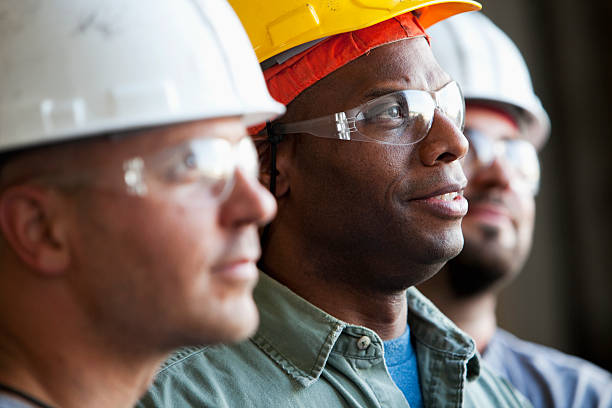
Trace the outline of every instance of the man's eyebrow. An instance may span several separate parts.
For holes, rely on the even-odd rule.
[[[405,89],[401,88],[376,88],[371,90],[364,94],[363,98],[362,98],[364,102],[373,99],[403,90]]]

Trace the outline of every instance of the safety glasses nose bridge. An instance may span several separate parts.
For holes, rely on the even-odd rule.
[[[528,141],[520,139],[505,139],[493,140],[478,130],[474,129],[466,129],[465,134],[470,143],[470,152],[467,157],[466,164],[471,167],[477,163],[481,166],[486,167],[490,166],[496,159],[508,166],[513,173],[512,182],[513,187],[519,186],[533,194],[537,194],[540,182],[540,166],[539,161],[535,147]]]

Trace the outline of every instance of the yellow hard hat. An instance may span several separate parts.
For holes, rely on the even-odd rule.
[[[466,0],[311,0],[307,2],[299,0],[228,0],[237,13],[249,36],[258,59],[261,62],[284,51],[311,41],[337,34],[365,28],[405,13],[416,10],[420,12],[419,20],[424,29],[446,18],[459,13],[481,9],[481,5],[476,1]]]

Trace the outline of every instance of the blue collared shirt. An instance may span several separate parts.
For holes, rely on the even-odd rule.
[[[488,345],[483,357],[490,367],[510,381],[521,393],[527,397],[536,408],[559,408],[563,407],[584,408],[612,408],[612,374],[591,363],[576,357],[565,354],[557,350],[522,340],[499,328]]]

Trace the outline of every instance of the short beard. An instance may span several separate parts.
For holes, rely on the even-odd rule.
[[[499,269],[494,269],[481,264],[463,264],[457,258],[447,264],[447,268],[449,283],[452,291],[457,298],[469,298],[484,293],[495,286],[504,278],[505,272]]]
[[[459,298],[469,298],[483,293],[490,290],[508,277],[510,267],[505,260],[488,258],[482,252],[481,248],[473,247],[472,248],[466,240],[466,245],[461,253],[455,258],[447,263],[446,267],[451,291]],[[497,229],[487,229],[484,233],[492,239],[499,232]]]

